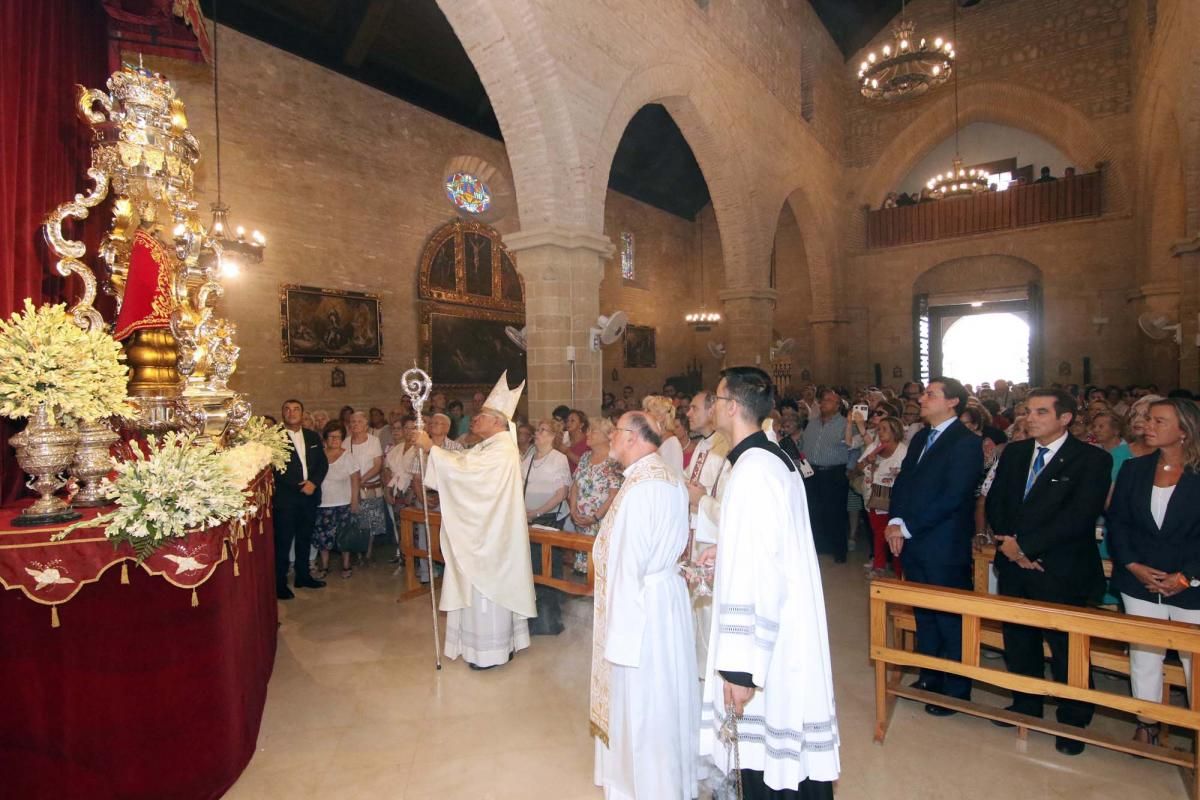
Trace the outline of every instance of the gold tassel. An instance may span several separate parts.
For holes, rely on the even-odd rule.
[[[199,606],[199,601],[197,593],[195,588],[193,588],[191,598],[191,606],[194,608]]]
[[[51,628],[60,628],[60,621],[56,605],[51,605]]]
[[[253,553],[254,551],[253,544],[253,540],[252,536],[247,538],[249,552]]]
[[[130,582],[129,575],[127,567],[127,562],[122,561],[121,568],[120,583],[127,586]]]
[[[233,573],[235,577],[239,577],[240,573],[239,566],[236,558],[233,562]]]

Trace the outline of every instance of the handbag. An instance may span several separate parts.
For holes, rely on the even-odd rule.
[[[366,553],[370,542],[371,532],[369,526],[363,525],[359,514],[348,513],[337,529],[335,535],[335,543],[339,552],[346,553]]]
[[[867,503],[866,509],[885,512],[889,510],[892,487],[888,486],[872,485],[870,497]]]

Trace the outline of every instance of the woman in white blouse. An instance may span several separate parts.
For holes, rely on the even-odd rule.
[[[314,577],[323,581],[328,573],[330,552],[336,544],[337,530],[349,522],[350,516],[359,512],[359,493],[360,485],[358,464],[343,448],[343,436],[340,421],[327,422],[324,431],[325,452],[329,467],[321,486],[321,500],[314,529],[313,542],[319,553],[319,569],[313,569]],[[342,552],[343,578],[351,577],[350,553]]]
[[[674,404],[669,398],[659,395],[649,395],[643,399],[642,408],[655,422],[662,436],[662,442],[659,448],[659,454],[667,465],[680,478],[684,478],[683,448],[675,433],[677,422]]]
[[[569,461],[555,446],[561,436],[562,424],[551,418],[540,421],[535,428],[534,445],[525,455],[522,461],[522,471],[527,518],[532,524],[540,517],[541,523],[561,528],[560,520],[566,517],[567,511],[564,501],[572,482]]]
[[[370,543],[377,535],[385,535],[387,523],[384,494],[382,482],[383,452],[379,439],[370,433],[368,417],[364,412],[353,412],[349,417],[349,437],[343,446],[357,465],[360,476],[361,523],[370,531]],[[369,561],[371,556],[370,544],[364,560]]]

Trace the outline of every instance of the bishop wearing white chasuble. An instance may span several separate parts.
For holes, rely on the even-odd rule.
[[[839,742],[822,586],[803,486],[794,463],[761,431],[761,422],[774,404],[774,388],[768,375],[754,366],[724,369],[717,391],[717,425],[734,443],[727,458],[732,467],[722,498],[713,592],[714,616],[711,628],[701,713],[700,752],[727,774],[735,765],[733,754],[719,735],[728,713],[735,716],[744,798],[832,799],[832,782],[839,776]]]
[[[687,587],[677,568],[678,557],[688,541],[688,504],[683,482],[657,453],[662,438],[653,421],[641,411],[624,414],[612,436],[612,454],[624,467],[625,480],[601,526],[593,551],[595,575],[593,644],[590,708],[591,731],[596,738],[595,784],[604,788],[606,800],[692,800],[697,791],[696,733],[699,719],[692,613]]]
[[[483,440],[472,449],[455,452],[432,446],[427,434],[419,434],[417,444],[429,452],[425,486],[439,491],[442,520],[440,545],[446,562],[439,607],[448,613],[444,655],[453,660],[460,655],[474,668],[488,668],[506,663],[514,653],[530,646],[528,619],[536,616],[535,600],[519,456],[511,420],[524,384],[509,391],[506,374],[501,377],[479,413],[471,421],[471,431]]]

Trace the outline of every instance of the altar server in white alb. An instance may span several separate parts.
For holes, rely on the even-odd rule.
[[[754,366],[724,369],[715,400],[717,427],[729,437],[732,446],[727,459],[732,466],[722,499],[713,593],[714,617],[711,629],[702,706],[700,752],[727,774],[735,761],[718,735],[729,712],[736,715],[744,798],[832,799],[834,782],[839,774],[839,743],[823,592],[803,486],[795,465],[765,434],[760,425],[774,404],[774,389],[769,375]]]
[[[624,482],[602,524],[593,551],[595,574],[593,644],[590,708],[591,729],[596,739],[595,784],[604,788],[606,800],[691,800],[697,793],[697,736],[699,712],[691,607],[687,587],[678,570],[678,557],[688,541],[688,500],[682,479],[657,453],[663,437],[655,422],[642,411],[623,414],[612,436],[611,454],[624,468]]]
[[[470,430],[482,440],[473,449],[456,452],[434,446],[426,433],[417,433],[416,444],[429,453],[425,487],[439,491],[442,520],[440,545],[446,562],[439,607],[448,613],[445,649],[446,658],[454,659],[461,655],[472,668],[483,669],[501,665],[530,644],[528,620],[536,615],[525,506],[515,433],[511,420],[525,383],[510,391],[505,372],[471,423]]]
[[[713,415],[715,396],[711,390],[701,390],[692,397],[687,413],[690,429],[703,437],[696,445],[689,464],[687,489],[689,494],[692,547],[685,555],[688,559],[694,559],[706,548],[717,543],[717,525],[719,521],[719,487],[722,476],[727,474],[726,461],[729,445],[725,435],[716,430]],[[692,599],[697,651],[698,670],[702,671],[707,661],[708,634],[711,626],[711,595],[696,592]]]

